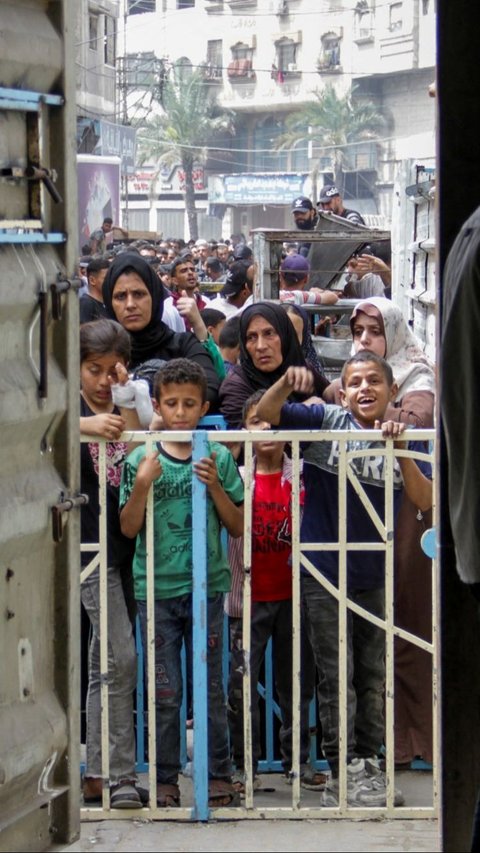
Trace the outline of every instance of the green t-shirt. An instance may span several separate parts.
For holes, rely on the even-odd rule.
[[[171,457],[159,446],[159,457],[162,467],[162,474],[154,483],[154,553],[155,597],[163,599],[184,595],[192,592],[192,475],[192,459],[178,460]],[[230,591],[230,567],[220,539],[221,523],[213,502],[207,492],[207,545],[208,595]],[[208,442],[209,452],[216,451],[216,461],[219,480],[226,493],[235,504],[243,503],[243,484],[235,462],[229,450],[216,442]],[[146,601],[146,524],[137,535],[133,567],[135,597],[139,600]],[[125,505],[132,492],[138,467],[145,454],[145,446],[135,449],[127,458],[124,464],[120,492],[120,508]]]

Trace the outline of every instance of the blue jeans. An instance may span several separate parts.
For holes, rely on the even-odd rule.
[[[384,742],[384,729],[385,641],[384,632],[347,608],[347,762],[356,757],[367,757],[377,755]],[[319,677],[318,696],[319,714],[322,726],[323,749],[334,776],[338,776],[339,752],[338,722],[339,717],[338,603],[312,576],[303,575],[302,580],[302,603]],[[385,589],[349,590],[349,598],[374,615],[383,618],[385,610]]]
[[[134,637],[125,599],[120,569],[107,567],[108,609],[108,664],[109,706],[109,737],[110,783],[114,784],[125,779],[136,779],[133,692],[136,686],[137,658]],[[86,776],[102,778],[101,749],[101,711],[99,570],[97,569],[81,584],[81,599],[90,620],[92,633],[89,649],[89,679],[86,705],[87,717],[86,752]]]
[[[177,783],[180,769],[180,711],[183,694],[183,686],[181,664],[181,647],[184,639],[187,657],[192,654],[192,594],[186,595],[155,601],[155,677],[157,782],[173,784]],[[209,778],[231,779],[226,708],[222,679],[223,611],[224,595],[219,593],[207,600],[207,668],[208,690],[208,746]],[[144,649],[147,649],[147,629],[146,602],[139,601],[138,605]],[[195,730],[195,737],[202,738],[202,732]]]

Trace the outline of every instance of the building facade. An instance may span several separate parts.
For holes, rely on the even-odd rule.
[[[124,75],[119,100],[124,103],[129,118],[147,117],[156,108],[152,90],[162,75],[177,67],[201,69],[219,104],[235,113],[235,135],[214,138],[207,162],[197,164],[196,193],[200,232],[207,237],[229,236],[256,227],[290,227],[289,201],[299,194],[317,195],[319,185],[332,178],[331,153],[310,140],[305,126],[305,138],[279,151],[278,142],[286,130],[286,119],[316,97],[327,84],[333,84],[340,96],[352,87],[384,116],[385,126],[378,141],[365,141],[350,145],[346,160],[345,195],[349,206],[357,208],[375,223],[388,225],[391,221],[395,175],[403,159],[434,158],[434,104],[427,94],[434,77],[435,53],[435,20],[433,0],[402,0],[398,3],[373,0],[236,0],[128,0],[119,14],[126,24],[123,61],[130,69],[130,75]],[[178,169],[156,176],[153,166],[140,169],[129,179],[128,214],[135,227],[171,234],[183,232],[182,176]]]

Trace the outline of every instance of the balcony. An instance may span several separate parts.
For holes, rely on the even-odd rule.
[[[222,64],[218,64],[211,61],[207,61],[201,64],[201,69],[205,83],[221,85],[223,76],[223,69]]]
[[[234,59],[228,64],[227,71],[228,78],[231,83],[239,83],[254,80],[256,76],[252,66],[252,60],[248,59]]]

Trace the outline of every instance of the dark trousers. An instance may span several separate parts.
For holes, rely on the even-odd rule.
[[[383,631],[347,608],[347,762],[356,757],[376,756],[384,743],[385,638]],[[302,604],[319,677],[318,694],[319,714],[322,727],[323,749],[334,776],[338,775],[339,753],[339,710],[338,603],[310,574],[302,577]],[[349,590],[349,598],[374,615],[383,618],[385,609],[384,601],[385,593],[384,588],[371,590]]]
[[[292,600],[268,602],[252,602],[251,617],[251,652],[250,656],[251,678],[251,688],[253,772],[256,772],[261,754],[260,735],[260,716],[257,685],[268,642],[272,637],[273,665],[276,690],[282,718],[279,736],[283,767],[287,771],[291,768],[292,756]],[[231,662],[228,695],[228,716],[233,757],[236,767],[242,770],[244,766],[243,709],[243,654],[242,619],[230,619]],[[309,706],[314,690],[313,655],[303,630],[301,656],[302,663],[300,761],[306,763],[309,752]]]

